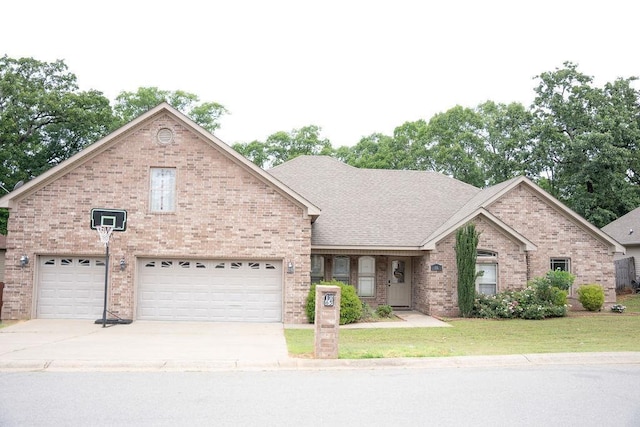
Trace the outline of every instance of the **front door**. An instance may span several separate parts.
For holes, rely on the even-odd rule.
[[[389,258],[389,273],[387,303],[393,307],[410,307],[411,303],[411,258]]]

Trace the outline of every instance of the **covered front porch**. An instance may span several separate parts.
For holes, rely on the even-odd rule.
[[[437,283],[442,287],[442,280],[433,280],[432,275],[442,275],[443,269],[442,264],[428,262],[430,257],[429,252],[417,251],[398,251],[383,253],[376,253],[372,251],[339,251],[312,252],[311,261],[311,283],[317,283],[321,281],[337,280],[354,286],[360,299],[374,309],[381,305],[390,305],[395,311],[406,310],[416,310],[425,314],[438,313],[443,310],[434,310],[430,308],[429,288]]]

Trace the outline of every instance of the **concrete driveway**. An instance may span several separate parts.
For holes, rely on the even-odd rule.
[[[242,367],[262,368],[275,367],[289,360],[282,323],[216,323],[137,321],[127,325],[109,325],[105,328],[88,320],[50,320],[38,319],[22,322],[0,329],[0,368],[11,369],[59,369],[88,368],[105,369],[196,370],[224,369]]]

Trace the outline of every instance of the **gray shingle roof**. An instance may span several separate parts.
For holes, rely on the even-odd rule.
[[[301,156],[269,170],[270,174],[320,208],[322,213],[313,225],[312,246],[394,247],[417,248],[427,238],[479,193],[480,189],[435,172],[396,170],[360,169],[345,164],[333,158],[324,156]]]
[[[602,228],[603,231],[615,239],[623,245],[636,245],[640,244],[640,206]],[[633,230],[632,234],[629,230]]]

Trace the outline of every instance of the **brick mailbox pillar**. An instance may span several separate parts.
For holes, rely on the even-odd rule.
[[[341,289],[337,286],[328,286],[316,285],[315,326],[315,349],[314,353],[316,358],[327,359],[334,359],[338,357],[338,342],[340,315],[340,307]]]

